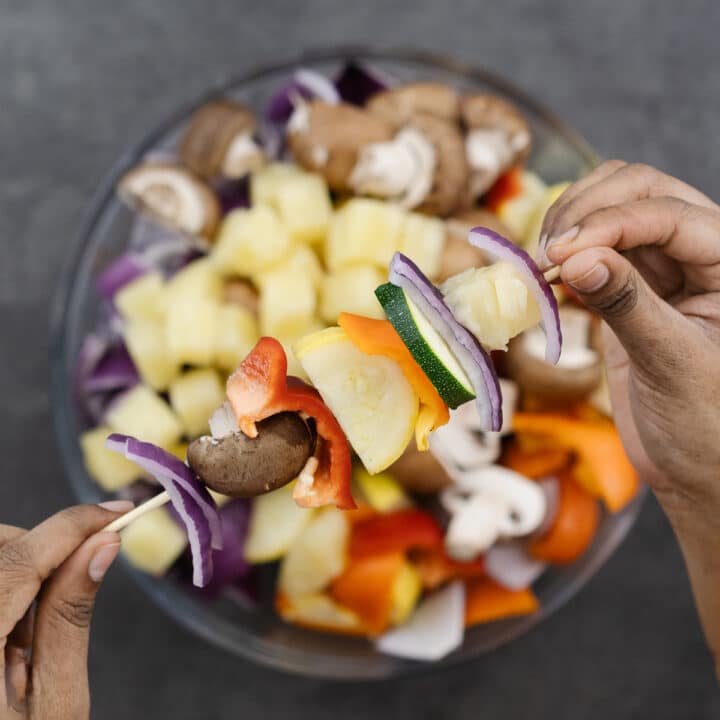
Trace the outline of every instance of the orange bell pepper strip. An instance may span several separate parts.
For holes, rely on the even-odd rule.
[[[330,595],[336,602],[354,612],[359,618],[369,635],[378,635],[388,628],[392,619],[394,585],[405,563],[404,553],[399,552],[351,559],[343,573],[334,580],[330,587]]]
[[[599,510],[597,500],[589,493],[575,482],[571,474],[567,472],[559,476],[560,497],[556,517],[548,532],[529,543],[528,550],[533,557],[550,563],[561,564],[571,563],[583,554],[593,539],[599,523]]]
[[[419,574],[423,588],[427,590],[431,590],[455,579],[467,579],[480,577],[484,575],[485,571],[484,561],[482,557],[466,562],[459,562],[449,557],[443,547],[438,548],[415,550],[410,552],[410,561]]]
[[[568,467],[572,459],[572,453],[568,449],[557,447],[544,447],[531,451],[525,450],[514,438],[506,446],[500,458],[500,464],[513,470],[530,479],[540,479],[545,477],[554,476]]]
[[[576,478],[588,492],[602,499],[610,512],[617,512],[626,506],[637,493],[639,485],[638,476],[626,455],[622,443],[615,427],[605,420],[593,421],[574,419],[565,415],[550,413],[520,413],[513,415],[513,429],[519,433],[524,433],[549,440],[553,445],[567,448],[576,454],[583,469]]]
[[[349,554],[351,558],[360,558],[398,552],[405,553],[412,549],[432,549],[441,548],[443,544],[443,531],[436,519],[428,512],[418,509],[407,509],[384,514],[377,515],[353,524],[349,546]]]
[[[515,198],[521,195],[523,191],[522,174],[522,167],[514,167],[499,177],[489,191],[487,195],[486,204],[487,208],[493,213],[497,213],[502,204]]]
[[[351,455],[348,441],[337,420],[322,400],[318,392],[297,378],[287,376],[287,359],[282,345],[274,338],[262,337],[227,382],[227,397],[238,419],[240,430],[249,437],[257,437],[256,423],[280,412],[291,411],[302,413],[314,419],[318,437],[316,456],[318,464],[312,485],[296,482],[293,497],[297,504],[303,507],[317,507],[332,505],[344,510],[356,508],[351,491]]]
[[[398,363],[405,377],[420,400],[420,411],[416,425],[416,441],[418,449],[423,451],[428,449],[428,436],[434,429],[448,423],[450,418],[449,409],[430,380],[418,364],[390,322],[386,320],[379,320],[341,312],[337,322],[343,329],[355,347],[362,352],[369,355],[382,355],[391,359]]]
[[[466,582],[465,626],[467,627],[516,616],[531,614],[539,609],[539,602],[532,589],[514,590],[506,589],[489,578],[472,579]]]
[[[279,590],[275,597],[275,608],[277,612],[286,622],[313,630],[357,637],[363,637],[367,635],[367,631],[359,617],[348,609],[339,605],[326,594],[319,593],[292,597]]]

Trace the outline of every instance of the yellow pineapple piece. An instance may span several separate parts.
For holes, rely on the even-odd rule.
[[[537,209],[533,220],[528,229],[523,245],[524,249],[534,258],[538,248],[540,234],[545,215],[550,208],[559,198],[570,185],[569,181],[550,186],[547,190],[545,196]],[[553,286],[554,289],[559,286]]]
[[[430,278],[436,277],[440,273],[446,234],[445,223],[438,218],[428,216],[418,213],[408,213],[402,226],[399,250],[415,262],[422,271]]]
[[[349,201],[335,215],[331,223],[326,244],[326,263],[330,270],[335,270],[355,264],[370,264],[386,270],[394,252],[400,247],[401,229],[406,214],[396,206],[379,200],[363,198],[354,198]]]
[[[253,280],[258,287],[262,287],[265,276],[278,270],[282,270],[287,269],[307,276],[316,288],[319,288],[324,276],[324,271],[316,252],[306,244],[300,244],[292,249],[287,257],[282,260],[279,264],[253,277]]]
[[[185,550],[188,541],[186,533],[172,517],[166,508],[162,507],[150,511],[134,520],[122,533],[122,552],[134,566],[152,575],[161,576],[165,574]]]
[[[113,432],[133,436],[139,440],[151,443],[167,449],[179,442],[183,431],[180,421],[167,403],[151,389],[145,385],[137,385],[114,401],[106,415],[106,422]]]
[[[249,352],[259,339],[258,324],[253,314],[246,308],[230,304],[219,307],[215,351],[215,361],[220,368],[229,371],[233,371]]]
[[[105,439],[114,432],[110,427],[100,426],[82,433],[79,440],[83,455],[86,468],[90,476],[97,482],[100,487],[109,492],[113,492],[131,484],[140,477],[142,473],[134,463],[128,460],[124,456],[105,447]]]
[[[114,296],[115,305],[126,320],[153,321],[160,321],[164,318],[165,304],[165,283],[163,277],[158,272],[151,272],[137,278],[120,289]]]
[[[332,213],[332,208],[329,191],[326,183],[321,176],[309,173],[290,175],[278,183],[276,203],[281,220],[294,241],[315,244],[322,243],[327,233]]]
[[[211,415],[223,402],[225,398],[224,388],[216,371],[211,369],[200,369],[186,372],[175,380],[170,387],[169,391],[170,403],[183,425],[186,435],[192,439],[208,432],[209,428],[208,421]]]
[[[260,291],[259,316],[261,334],[280,337],[293,337],[302,332],[314,318],[317,304],[316,290],[312,281],[308,276],[297,271],[291,267],[283,267],[263,275]]]
[[[288,254],[292,246],[291,238],[273,209],[265,205],[258,205],[248,209],[238,209],[231,212],[223,219],[210,257],[216,268],[223,274],[250,277],[270,268],[283,260]]]
[[[527,237],[536,214],[546,195],[547,187],[543,181],[535,174],[529,171],[523,171],[521,180],[522,186],[522,192],[517,196],[503,202],[497,210],[497,215],[510,230],[513,237],[523,244],[527,241]]]
[[[168,306],[165,329],[168,351],[173,361],[179,365],[186,364],[201,366],[211,365],[214,361],[219,330],[220,305],[216,301],[184,297]]]
[[[179,372],[179,365],[170,354],[166,340],[165,327],[161,322],[149,320],[132,320],[126,324],[123,334],[128,351],[143,381],[155,390],[160,391],[165,391]]]
[[[209,258],[201,258],[192,262],[175,274],[167,283],[165,296],[166,312],[168,307],[175,303],[186,299],[210,301],[220,301],[223,294],[223,280],[217,269],[211,262]]]
[[[284,181],[295,176],[304,174],[303,170],[297,165],[293,163],[272,163],[252,173],[250,183],[250,194],[252,206],[266,205],[278,210],[277,200],[280,187]]]
[[[387,274],[380,271],[377,267],[370,265],[357,265],[348,267],[332,272],[325,276],[322,284],[320,306],[320,315],[328,324],[335,324],[340,312],[347,312],[374,318],[381,319],[385,317],[382,307],[374,294],[375,289],[387,280]]]

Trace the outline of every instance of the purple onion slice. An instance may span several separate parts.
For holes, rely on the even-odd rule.
[[[88,394],[116,391],[130,388],[140,381],[138,372],[124,344],[120,344],[111,347],[106,351],[85,379],[81,389]]]
[[[391,283],[403,289],[409,298],[420,310],[434,328],[446,342],[470,380],[475,393],[479,417],[485,431],[499,431],[502,426],[502,402],[499,381],[490,357],[473,335],[457,321],[440,293],[414,262],[401,253],[396,253],[391,261],[389,279]]]
[[[316,71],[306,68],[298,68],[292,77],[269,101],[266,107],[264,115],[265,119],[275,125],[285,125],[294,111],[298,99],[305,100],[319,99],[332,104],[340,103],[340,96],[334,85],[327,78]]]
[[[391,83],[380,71],[354,61],[349,61],[342,68],[335,81],[335,85],[340,97],[344,101],[361,107],[375,94],[388,88]]]
[[[548,363],[556,364],[561,356],[562,336],[557,301],[550,286],[534,261],[529,254],[506,238],[485,227],[475,227],[470,231],[468,239],[471,244],[484,252],[494,260],[508,262],[513,266],[537,301],[541,315],[541,324],[546,336],[546,349],[545,358]]]
[[[222,549],[222,527],[218,510],[212,498],[198,477],[183,463],[175,456],[156,446],[125,435],[113,434],[106,439],[106,447],[120,453],[155,477],[169,495],[172,505],[186,527],[193,563],[193,583],[200,588],[206,586],[213,577],[213,548]]]
[[[96,284],[99,293],[107,299],[112,299],[117,292],[123,287],[147,272],[148,268],[137,253],[131,252],[121,256],[108,267],[102,273],[97,279]]]

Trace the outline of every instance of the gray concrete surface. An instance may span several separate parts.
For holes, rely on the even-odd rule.
[[[176,104],[190,98],[211,82],[256,63],[320,44],[363,42],[381,47],[412,46],[446,52],[502,73],[536,95],[581,131],[602,154],[655,163],[720,198],[720,135],[717,131],[720,90],[717,34],[720,6],[715,2],[549,0],[336,2],[332,0],[277,1],[137,0],[1,0],[0,15],[0,521],[29,526],[71,500],[54,445],[47,391],[47,315],[60,263],[73,241],[90,193],[115,156]],[[424,677],[374,685],[329,684],[279,675],[239,661],[197,640],[159,612],[124,573],[113,571],[101,593],[92,642],[91,665],[95,719],[140,718],[211,720],[222,718],[421,718],[691,719],[717,718],[720,705],[679,555],[669,527],[654,502],[648,503],[630,539],[577,599],[527,637],[479,662]]]

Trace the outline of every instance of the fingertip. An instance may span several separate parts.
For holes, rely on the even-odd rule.
[[[117,557],[121,548],[121,544],[118,537],[117,542],[112,542],[102,545],[96,549],[92,557],[88,566],[88,575],[93,582],[99,584],[104,578],[107,572]]]

